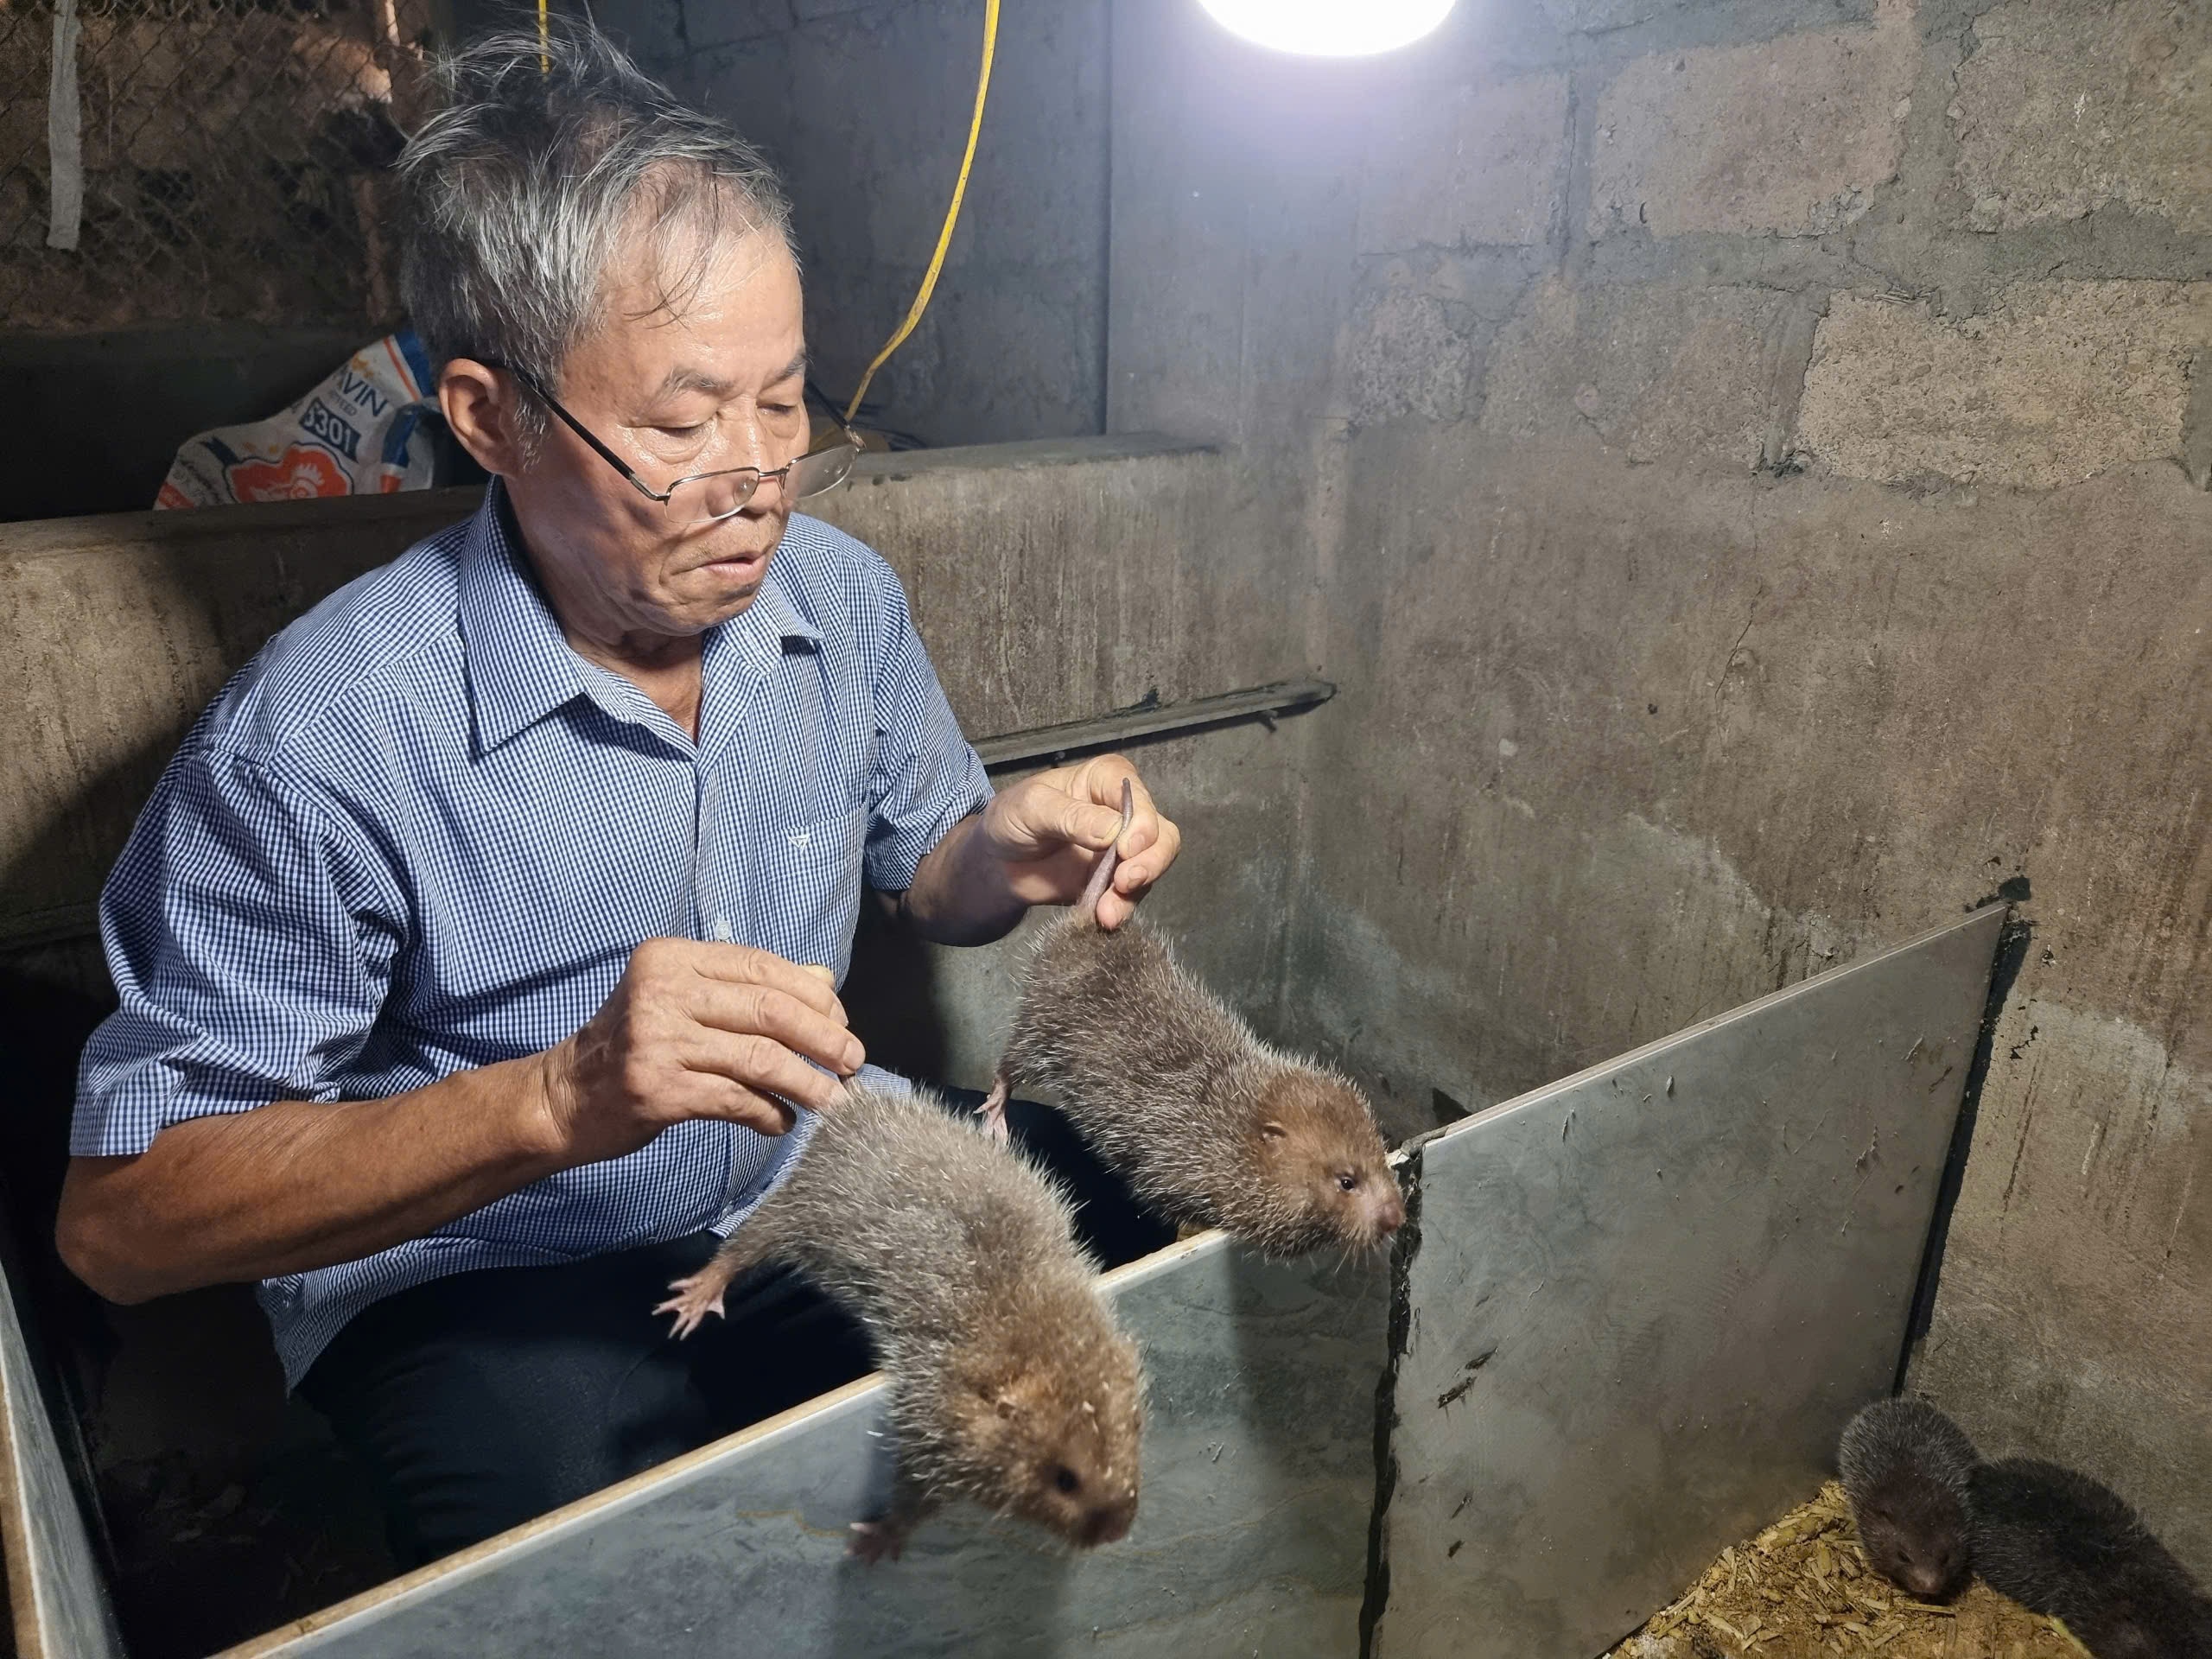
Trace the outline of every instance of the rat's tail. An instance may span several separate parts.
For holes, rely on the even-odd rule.
[[[1124,778],[1122,789],[1121,824],[1115,842],[1103,854],[1075,907],[1075,913],[1079,918],[1095,924],[1098,902],[1109,885],[1119,861],[1118,845],[1121,836],[1127,833],[1134,817],[1133,780]]]

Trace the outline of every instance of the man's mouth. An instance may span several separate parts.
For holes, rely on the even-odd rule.
[[[751,552],[730,555],[692,567],[724,579],[751,580],[760,577],[767,562],[768,554],[765,552]]]

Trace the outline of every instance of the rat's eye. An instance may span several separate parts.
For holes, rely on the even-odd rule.
[[[1054,1472],[1054,1482],[1058,1491],[1065,1494],[1073,1494],[1080,1489],[1081,1480],[1074,1471],[1064,1465],[1057,1466]]]
[[[1348,1192],[1356,1190],[1359,1178],[1356,1173],[1345,1172],[1337,1175],[1337,1184],[1341,1190]]]

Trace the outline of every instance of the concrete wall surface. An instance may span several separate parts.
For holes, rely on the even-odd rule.
[[[603,0],[593,16],[680,92],[730,121],[774,160],[792,195],[805,275],[813,377],[841,408],[911,305],[941,229],[969,129],[982,36],[983,0]],[[1103,430],[1107,214],[1108,0],[1055,0],[1003,7],[985,123],[957,230],[928,314],[868,392],[878,423],[944,446],[1095,433]]]
[[[1561,0],[1461,6],[1430,41],[1382,60],[1321,64],[1243,48],[1181,0],[1119,0],[1115,16],[1109,406],[1114,424],[1233,442],[1257,499],[1292,518],[1270,550],[1278,581],[1315,583],[1313,660],[1345,690],[1318,721],[1283,1025],[1321,1038],[1382,1092],[1401,1129],[1445,1120],[2011,887],[2034,935],[2003,1005],[1915,1378],[1991,1448],[2055,1455],[2114,1484],[2199,1570],[2212,1570],[2212,11],[2157,0]]]

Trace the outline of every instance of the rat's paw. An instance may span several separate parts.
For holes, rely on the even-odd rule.
[[[725,1317],[722,1297],[728,1281],[708,1271],[671,1283],[671,1289],[677,1294],[654,1309],[655,1313],[671,1313],[676,1317],[671,1335],[677,1338],[686,1338],[701,1325],[707,1314]]]
[[[852,1539],[849,1546],[849,1554],[872,1567],[886,1558],[895,1561],[901,1558],[906,1529],[887,1520],[880,1522],[857,1522],[851,1523]]]

